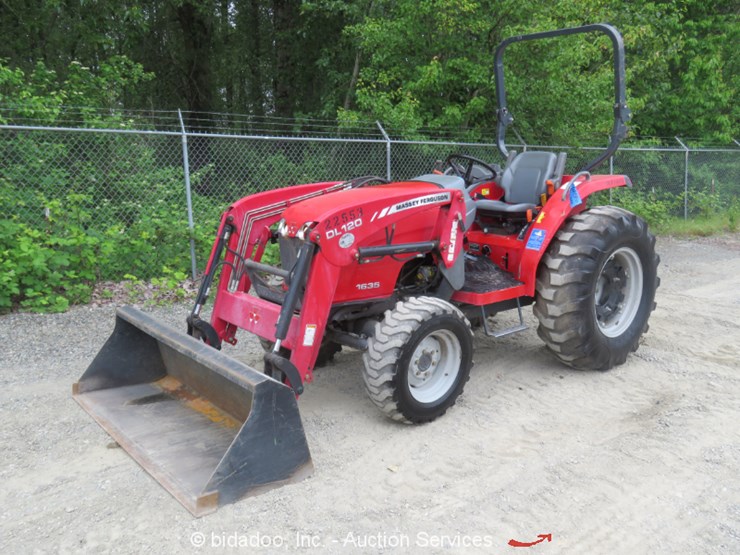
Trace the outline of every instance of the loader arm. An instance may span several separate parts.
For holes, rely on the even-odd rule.
[[[400,270],[407,259],[433,252],[442,272],[450,276],[462,249],[461,211],[464,207],[461,191],[440,189],[436,184],[422,182],[404,182],[391,186],[356,188],[337,183],[295,187],[276,192],[247,197],[229,209],[222,220],[222,231],[230,233],[211,319],[212,330],[225,342],[235,343],[238,328],[252,333],[272,344],[272,352],[265,355],[265,371],[292,386],[297,395],[302,393],[304,383],[313,381],[313,371],[333,306],[356,303],[379,302],[394,296]],[[279,240],[283,268],[271,267],[260,262],[263,246],[270,238]],[[223,236],[217,242],[209,266],[212,270],[218,262],[218,245]],[[277,230],[271,233],[269,226],[279,222]],[[265,282],[259,274],[272,275]],[[267,283],[278,278],[278,285]]]

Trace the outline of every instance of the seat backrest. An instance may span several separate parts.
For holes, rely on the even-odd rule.
[[[540,195],[547,191],[546,181],[554,175],[557,157],[554,153],[546,152],[526,151],[513,158],[504,171],[500,185],[504,192],[503,200],[509,204],[528,203],[539,203]]]

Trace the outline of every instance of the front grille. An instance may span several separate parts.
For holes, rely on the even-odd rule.
[[[277,276],[266,272],[250,271],[250,278],[256,295],[261,298],[282,305],[287,293],[287,288],[282,277]],[[280,258],[280,268],[290,270],[294,267],[298,257],[298,253],[304,241],[298,238],[280,237],[278,242]],[[301,304],[302,294],[301,294],[296,308],[300,310]],[[303,288],[306,284],[299,284]]]

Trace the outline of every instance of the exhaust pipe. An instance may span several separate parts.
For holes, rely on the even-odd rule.
[[[115,330],[72,390],[73,398],[152,476],[196,517],[213,512],[219,507],[288,483],[300,481],[310,474],[313,467],[294,392],[287,386],[191,337],[158,322],[132,306],[117,309]]]

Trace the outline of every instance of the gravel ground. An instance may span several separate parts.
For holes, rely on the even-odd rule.
[[[59,315],[10,314],[0,317],[1,431],[0,552],[5,553],[56,552],[174,553],[251,551],[265,553],[283,552],[516,553],[509,541],[533,542],[552,535],[531,548],[534,553],[740,553],[740,235],[695,240],[659,239],[661,285],[649,333],[626,364],[607,373],[573,372],[552,360],[535,333],[536,322],[528,309],[529,331],[496,341],[476,335],[476,365],[462,398],[444,417],[426,426],[399,426],[381,416],[363,392],[358,352],[341,352],[334,364],[318,371],[299,403],[316,470],[311,478],[226,507],[196,520],[138,466],[71,398],[71,388],[113,329],[114,306],[78,307]],[[239,346],[225,352],[258,366],[262,349],[248,337],[240,336]],[[187,306],[148,309],[158,318],[182,329]]]

